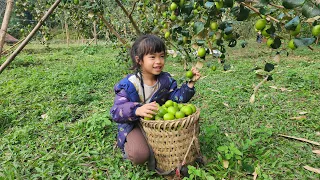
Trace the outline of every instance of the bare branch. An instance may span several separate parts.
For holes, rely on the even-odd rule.
[[[284,6],[273,4],[275,3],[269,3],[269,5],[270,5],[277,8],[282,9],[284,8]]]
[[[255,8],[243,2],[239,3],[241,4],[252,10],[258,14],[261,15],[261,14],[258,9]],[[267,17],[278,23],[281,22],[279,20],[269,15],[266,15]]]
[[[132,9],[129,15],[130,16],[132,16],[132,14],[134,10],[137,3],[137,1],[135,1],[133,5]]]
[[[131,12],[130,15],[123,5],[119,0],[116,0],[116,2],[124,12],[129,19],[135,30],[138,36],[139,34],[140,36],[141,32],[138,27],[135,21],[134,22],[132,15],[131,17]]]

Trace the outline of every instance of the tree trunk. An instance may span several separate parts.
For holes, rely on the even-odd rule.
[[[69,31],[67,19],[67,15],[66,14],[67,14],[65,10],[64,14],[66,15],[64,16],[65,18],[65,29],[66,37],[67,45],[69,48],[70,38]]]
[[[97,44],[97,36],[96,25],[96,21],[94,21],[93,24],[93,33],[95,44],[96,46]]]
[[[2,73],[5,68],[9,65],[20,52],[28,43],[31,39],[36,33],[42,25],[47,19],[49,16],[55,9],[59,4],[62,1],[60,0],[56,0],[56,1],[50,8],[46,13],[40,20],[38,23],[30,33],[25,39],[19,46],[7,59],[1,66],[0,69],[0,74]]]
[[[1,59],[1,55],[5,40],[7,28],[9,23],[12,10],[14,1],[12,0],[7,0],[6,8],[5,13],[2,24],[0,34],[0,57]]]

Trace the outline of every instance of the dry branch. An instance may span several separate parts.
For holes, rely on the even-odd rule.
[[[320,143],[308,140],[309,139],[300,138],[292,136],[282,135],[284,134],[277,134],[280,136],[293,139],[305,142],[315,145],[320,146]]]
[[[55,9],[59,4],[62,1],[60,0],[56,0],[55,2],[45,14],[40,20],[34,28],[21,44],[18,47],[7,59],[1,66],[0,69],[0,75],[4,69],[9,65],[20,52],[28,43],[36,33],[38,30],[47,19],[49,16]]]
[[[112,24],[109,23],[102,15],[98,13],[97,16],[98,14],[98,16],[104,23],[111,32],[118,38],[120,42],[127,46],[126,44],[127,44],[126,40],[121,37],[113,27]]]
[[[1,55],[4,44],[5,38],[6,37],[6,33],[10,19],[11,14],[13,6],[14,1],[12,0],[7,0],[7,3],[5,13],[2,24],[0,34],[0,57],[1,59]],[[0,72],[1,74],[1,70]]]
[[[261,15],[261,14],[258,9],[255,8],[243,2],[239,3],[241,4],[252,10],[258,14]],[[267,17],[278,23],[281,22],[279,20],[269,15],[266,15]]]
[[[132,11],[130,14],[128,12],[119,0],[116,0],[116,2],[124,12],[129,19],[135,30],[138,36],[139,34],[140,36],[141,32],[138,27],[136,23],[133,19],[132,14],[131,16]]]

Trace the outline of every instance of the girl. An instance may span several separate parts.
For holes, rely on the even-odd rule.
[[[148,160],[149,156],[149,148],[146,140],[137,124],[139,121],[140,117],[151,117],[158,111],[158,105],[155,103],[163,104],[169,99],[179,103],[186,103],[192,98],[195,92],[194,85],[196,81],[200,78],[200,72],[192,67],[192,71],[194,75],[193,81],[184,84],[179,88],[177,88],[177,84],[170,74],[162,71],[164,67],[166,54],[166,48],[164,42],[158,37],[154,35],[143,35],[136,40],[132,46],[130,54],[133,64],[134,74],[130,74],[115,85],[114,89],[116,94],[113,107],[111,108],[110,112],[114,121],[118,123],[118,131],[117,144],[124,154],[124,158],[127,158],[135,164],[142,164]]]

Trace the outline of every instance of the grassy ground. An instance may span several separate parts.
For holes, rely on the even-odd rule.
[[[128,71],[124,70],[126,63],[116,63],[118,49],[106,48],[102,46],[86,49],[82,46],[55,46],[50,50],[46,50],[43,46],[29,45],[0,76],[0,179],[163,179],[147,170],[146,166],[133,166],[130,162],[122,160],[119,150],[113,150],[117,126],[109,121],[109,110],[113,102],[113,85],[121,79]],[[200,138],[202,154],[208,158],[208,164],[192,174],[204,179],[210,175],[218,179],[252,179],[254,170],[258,175],[258,179],[320,179],[319,175],[302,168],[306,165],[320,169],[320,158],[311,151],[320,148],[311,144],[281,137],[277,134],[285,134],[320,142],[320,112],[319,108],[320,96],[320,58],[319,47],[313,51],[302,49],[282,58],[273,73],[274,80],[263,84],[258,93],[254,104],[248,103],[254,86],[260,82],[251,69],[257,66],[263,67],[264,61],[273,62],[269,50],[252,42],[246,49],[239,48],[228,50],[227,63],[231,63],[231,71],[225,72],[218,61],[208,58],[201,70],[203,78],[196,84],[197,92],[191,102],[201,109],[201,131]],[[178,58],[168,58],[165,70],[173,74],[179,83],[183,82],[184,71]],[[213,71],[206,65],[217,65],[217,70]],[[223,162],[229,162],[228,168],[223,168]],[[291,119],[299,116],[307,116],[301,119]]]

